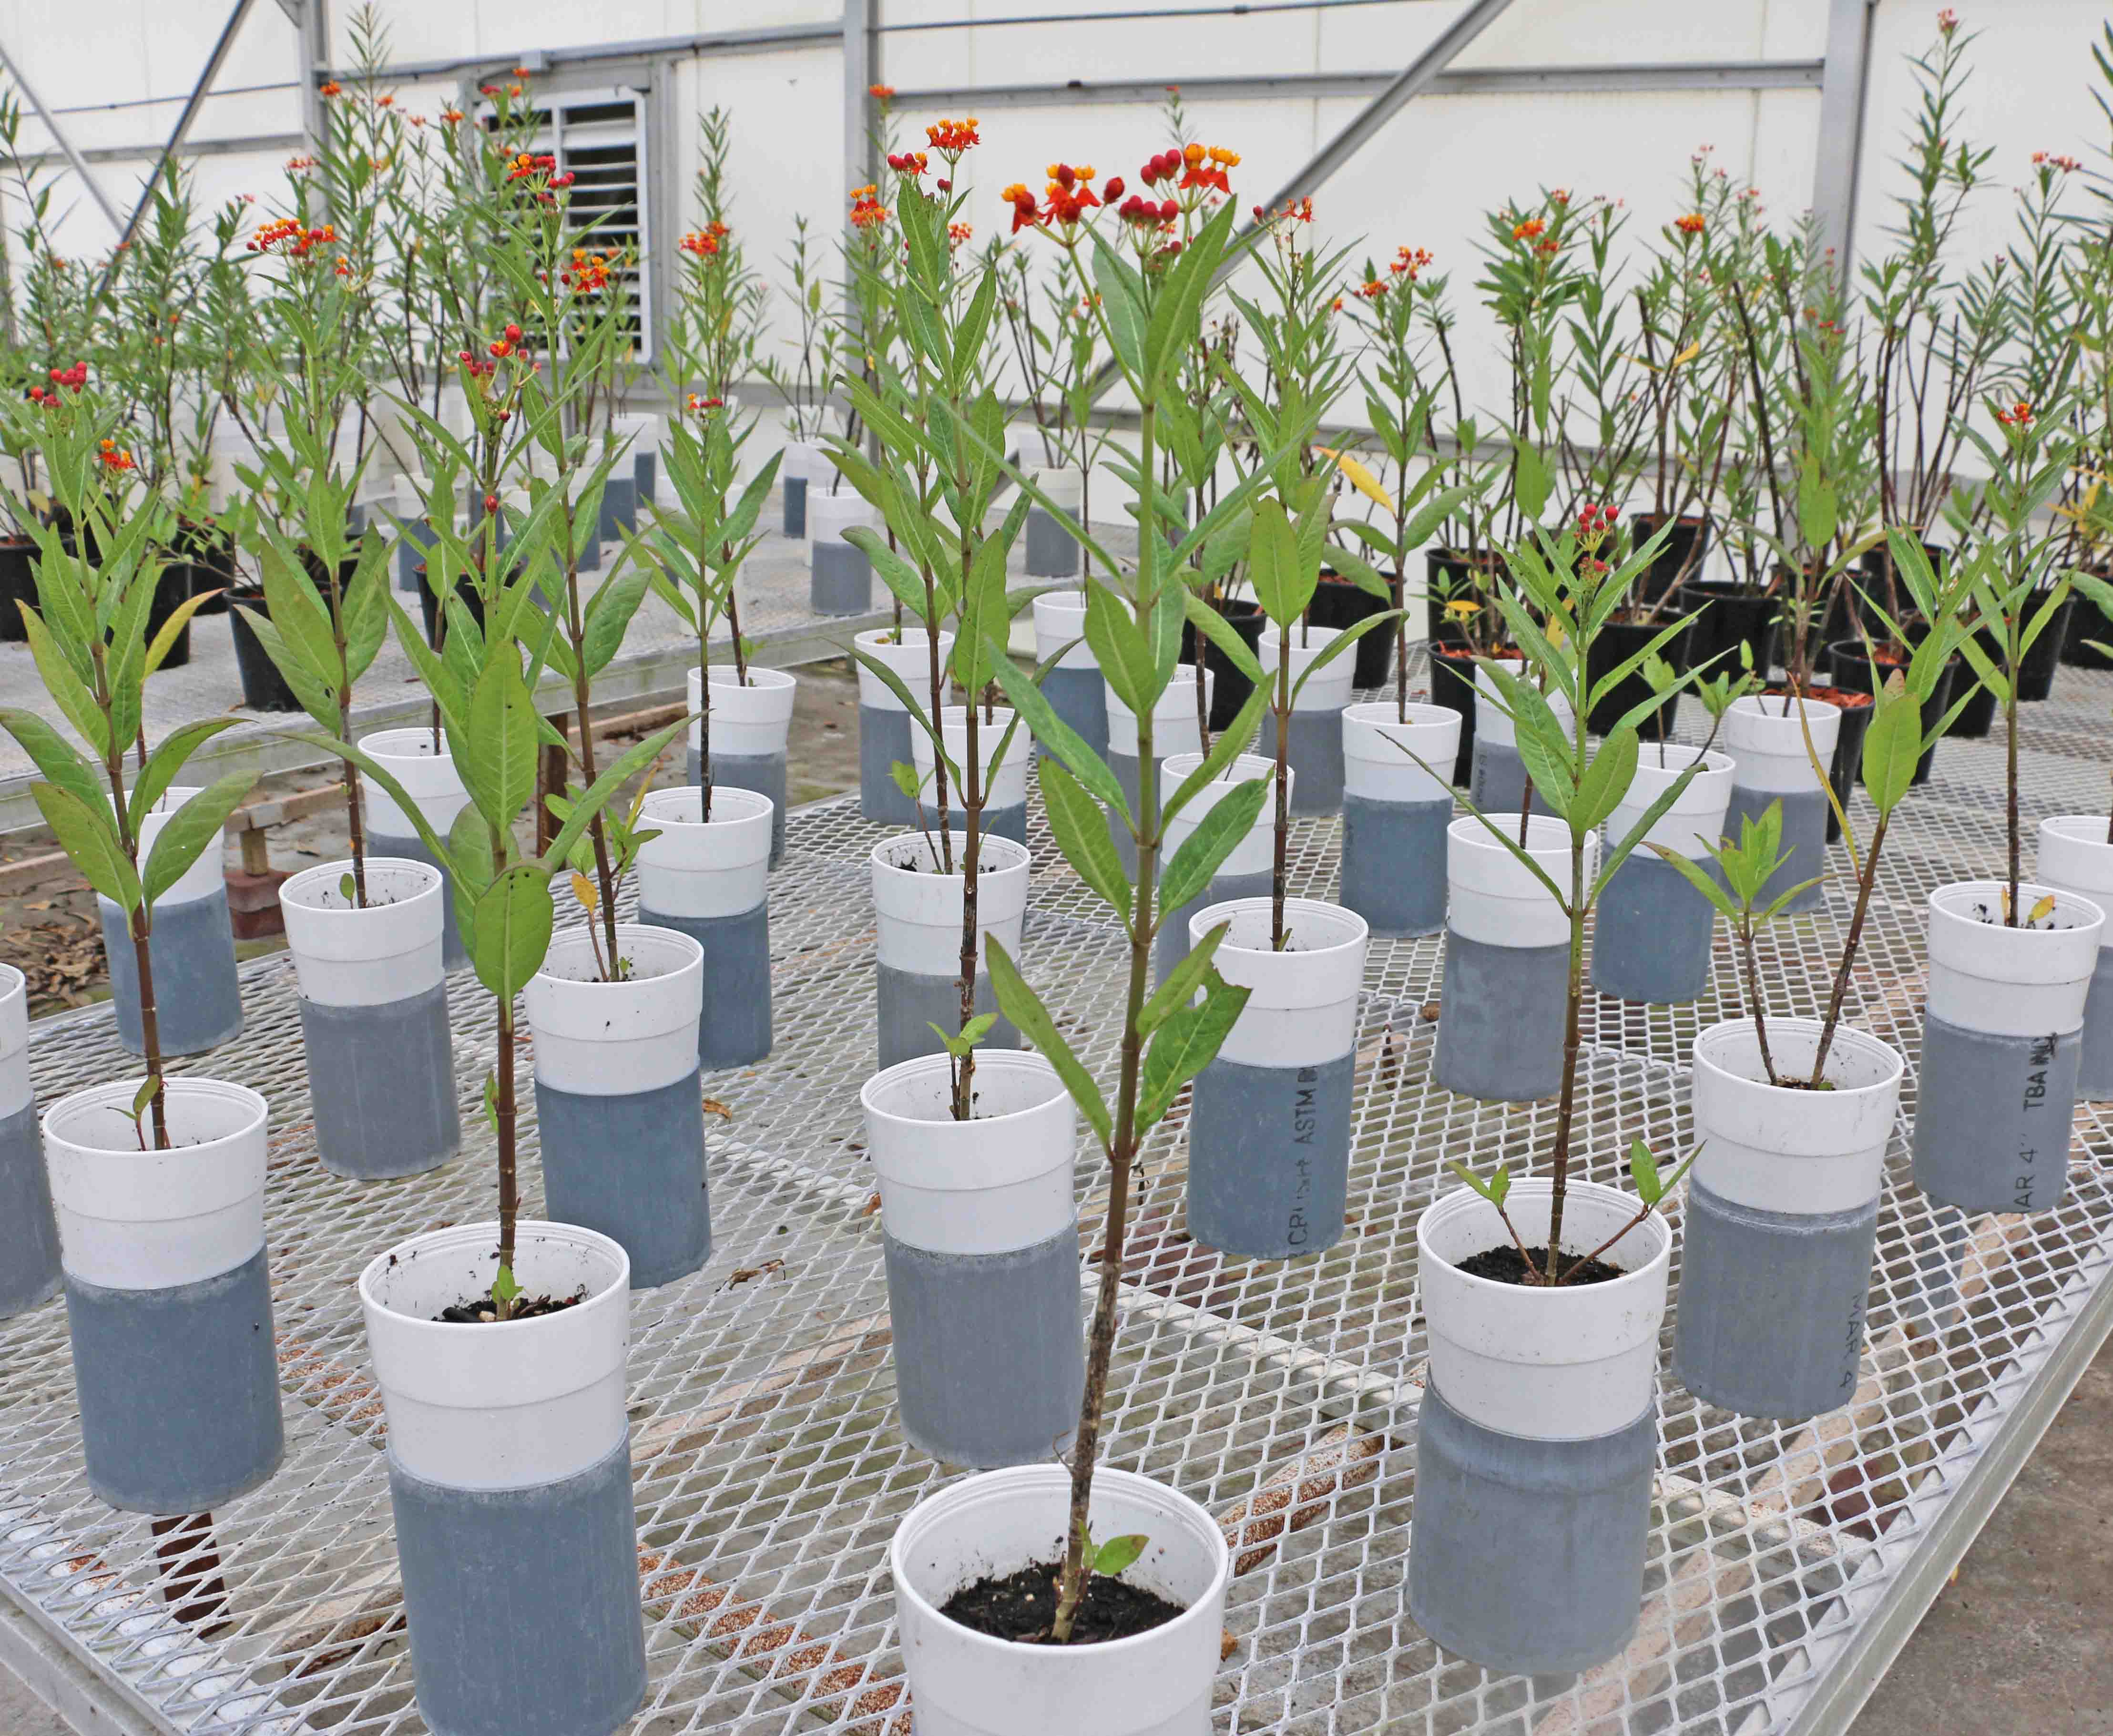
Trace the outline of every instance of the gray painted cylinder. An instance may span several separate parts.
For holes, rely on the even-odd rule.
[[[243,1018],[230,909],[223,885],[201,898],[155,907],[149,948],[157,1004],[158,1041],[163,1056],[201,1054],[234,1039],[242,1030]],[[144,1054],[136,960],[130,932],[121,907],[98,896],[118,1038],[129,1053]]]
[[[775,868],[782,860],[785,847],[787,817],[787,754],[783,753],[755,756],[733,756],[714,752],[712,764],[713,782],[764,795],[773,802],[770,866]],[[687,750],[686,780],[694,788],[701,770],[701,754],[694,746]]]
[[[1418,1409],[1413,1546],[1409,1552],[1408,1593],[1410,1617],[1440,1647],[1492,1670],[1522,1674],[1568,1673],[1587,1669],[1620,1651],[1638,1626],[1647,1556],[1657,1430],[1654,1409],[1612,1435],[1586,1440],[1535,1440],[1502,1434],[1476,1424],[1454,1409],[1431,1383]]]
[[[418,593],[425,584],[420,569],[425,564],[427,555],[436,540],[429,525],[422,519],[414,519],[404,522],[397,560],[396,588],[401,592]]]
[[[1432,1076],[1445,1090],[1488,1101],[1528,1101],[1554,1095],[1560,1089],[1569,955],[1567,942],[1541,948],[1508,948],[1466,939],[1449,929],[1445,937],[1439,1026]]]
[[[1026,573],[1035,578],[1071,578],[1078,573],[1080,549],[1075,537],[1051,513],[1038,505],[1029,506],[1025,525]]]
[[[1163,913],[1155,943],[1155,983],[1162,983],[1189,953],[1189,919],[1209,905],[1244,898],[1272,896],[1273,872],[1265,870],[1252,875],[1216,875],[1204,891],[1175,910]]]
[[[805,537],[806,502],[808,479],[802,476],[786,476],[781,469],[783,491],[783,501],[782,533],[788,538],[802,539]]]
[[[419,1715],[436,1736],[606,1736],[627,1721],[644,1698],[646,1675],[628,1437],[586,1470],[552,1483],[513,1490],[458,1490],[413,1476],[389,1454],[390,1492]]]
[[[636,535],[637,496],[635,476],[629,477],[612,471],[605,481],[600,503],[597,528],[600,540],[605,542],[618,541],[623,532]]]
[[[1190,1235],[1199,1244],[1242,1258],[1281,1259],[1320,1253],[1343,1236],[1354,1090],[1353,1057],[1345,1055],[1317,1066],[1260,1068],[1215,1059],[1194,1078],[1189,1127],[1187,1218]]]
[[[58,1291],[62,1277],[59,1245],[42,1144],[37,1104],[33,1099],[14,1113],[0,1120],[0,1319],[40,1304]]]
[[[894,1373],[901,1430],[913,1444],[943,1462],[983,1469],[1043,1462],[1069,1441],[1075,1429],[1085,1379],[1078,1233],[1075,1224],[1041,1243],[997,1254],[935,1253],[883,1237]]]
[[[1447,830],[1454,815],[1453,803],[1444,800],[1411,803],[1384,802],[1346,792],[1344,797],[1339,904],[1364,918],[1375,937],[1402,938],[1434,934],[1444,925],[1448,900]]]
[[[2078,1094],[2085,1100],[2101,1101],[2113,1099],[2113,948],[2102,948],[2087,999],[2084,1025],[2080,1034]]]
[[[1505,815],[1517,815],[1527,796],[1529,780],[1515,745],[1488,742],[1478,735],[1472,743],[1472,768],[1470,793],[1476,805],[1494,818]],[[1532,794],[1531,811],[1541,815],[1551,812],[1536,791]]]
[[[1916,1114],[1911,1141],[1914,1182],[1928,1197],[1969,1213],[2042,1211],[2059,1205],[2065,1196],[2081,1044],[2079,1032],[2027,1037],[1991,1035],[1957,1027],[1925,1012],[1918,1075]]]
[[[1139,761],[1136,756],[1111,751],[1104,756],[1105,761],[1116,777],[1130,812],[1134,815],[1140,802]],[[1134,839],[1122,816],[1111,808],[1105,810],[1110,836],[1127,875],[1134,880],[1138,866]]]
[[[468,964],[468,951],[460,934],[450,875],[416,835],[400,837],[369,832],[365,838],[366,850],[371,857],[397,857],[416,861],[434,868],[440,874],[444,905],[443,967],[450,972]]]
[[[831,544],[818,541],[814,545],[810,583],[810,606],[816,614],[826,616],[849,616],[866,614],[873,609],[870,560],[864,550],[845,541]]]
[[[1595,989],[1618,998],[1656,1004],[1683,1003],[1698,999],[1708,988],[1715,911],[1711,905],[1676,869],[1640,847],[1622,861],[1596,903],[1591,958],[1591,980]],[[1719,874],[1714,861],[1699,865],[1714,878]]]
[[[860,784],[860,815],[866,820],[894,825],[913,825],[918,823],[917,806],[895,785],[891,769],[894,764],[914,765],[910,741],[911,720],[907,712],[861,705],[859,709]]]
[[[550,1219],[594,1230],[618,1242],[630,1259],[632,1289],[664,1284],[696,1270],[710,1256],[711,1238],[701,1085],[696,1070],[665,1087],[622,1095],[587,1095],[559,1090],[536,1080],[536,1093],[546,1206]]]
[[[392,1003],[365,1006],[329,1006],[302,998],[300,1012],[318,1155],[331,1173],[364,1180],[420,1174],[439,1167],[459,1149],[460,1132],[445,984],[439,981],[421,994]]]
[[[750,1064],[768,1056],[774,1042],[772,987],[767,902],[748,911],[721,917],[678,917],[653,912],[641,903],[636,921],[644,925],[675,930],[697,941],[704,951],[704,1001],[699,1034],[700,1065],[706,1071]]]
[[[120,1510],[162,1515],[209,1512],[262,1484],[279,1468],[284,1447],[266,1253],[262,1248],[241,1265],[212,1277],[157,1290],[107,1289],[67,1274],[65,1288],[87,1481],[98,1498]]]
[[[943,1053],[944,1046],[933,1025],[952,1034],[961,1024],[959,978],[953,976],[926,976],[877,963],[877,1071],[920,1056]],[[978,1044],[979,1048],[1021,1048],[1019,1032],[1001,1016]],[[974,1010],[978,1014],[997,1012],[994,993],[987,971],[979,971],[974,986]]]
[[[1341,707],[1330,710],[1294,710],[1290,715],[1287,760],[1294,774],[1289,811],[1295,816],[1320,816],[1337,813],[1344,797],[1345,774]],[[1264,715],[1253,752],[1263,757],[1274,759],[1276,752],[1276,721],[1273,711]]]
[[[1818,789],[1789,793],[1750,789],[1733,783],[1724,825],[1727,837],[1738,838],[1743,818],[1759,818],[1773,802],[1782,803],[1782,847],[1787,853],[1784,865],[1765,883],[1758,902],[1765,906],[1799,881],[1824,876],[1829,805],[1826,793]],[[1823,878],[1784,906],[1787,913],[1810,911],[1823,905],[1825,888]]]
[[[1107,757],[1108,733],[1105,679],[1098,668],[1059,668],[1050,669],[1041,678],[1041,692],[1056,714],[1098,755]],[[1038,743],[1038,753],[1048,752]]]
[[[642,450],[633,449],[633,477],[637,505],[650,507],[657,497],[657,452],[649,448]]]
[[[1878,1217],[1878,1201],[1856,1209],[1811,1214],[1761,1209],[1723,1199],[1691,1177],[1682,1223],[1683,1256],[1675,1324],[1674,1371],[1684,1387],[1709,1404],[1743,1415],[1796,1423],[1838,1408],[1853,1398],[1859,1377]]]

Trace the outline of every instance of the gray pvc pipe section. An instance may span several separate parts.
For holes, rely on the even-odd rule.
[[[1533,1440],[1483,1428],[1453,1409],[1433,1382],[1427,1386],[1418,1412],[1414,1544],[1409,1557],[1408,1604],[1412,1619],[1441,1647],[1493,1670],[1527,1675],[1584,1670],[1620,1651],[1636,1629],[1642,1602],[1657,1433],[1654,1408],[1611,1435],[1584,1440]]]
[[[1029,506],[1025,525],[1025,570],[1030,577],[1064,578],[1075,576],[1079,571],[1079,548],[1076,539],[1052,514],[1038,505]]]
[[[1454,811],[1449,799],[1407,803],[1381,801],[1346,792],[1342,801],[1343,821],[1339,903],[1365,919],[1373,936],[1404,938],[1435,934],[1444,925],[1448,898],[1446,834]]]
[[[883,1236],[897,1398],[902,1433],[915,1445],[941,1461],[980,1469],[1046,1462],[1075,1431],[1084,1382],[1084,1354],[1078,1236],[1075,1224],[1039,1244],[993,1254],[930,1252]]]
[[[420,994],[389,1003],[355,1007],[326,1006],[303,998],[299,1007],[318,1154],[326,1170],[340,1176],[368,1180],[419,1174],[437,1167],[459,1150],[460,1132],[445,984],[437,983]]]
[[[13,1114],[0,1119],[0,1319],[40,1304],[58,1291],[62,1277],[59,1245],[42,1144],[37,1105],[33,1099]]]
[[[773,802],[772,842],[769,866],[774,868],[781,862],[786,847],[787,755],[732,756],[714,752],[712,763],[713,783],[761,794]],[[692,788],[696,784],[701,767],[701,752],[694,747],[690,747],[686,756],[686,779]]]
[[[427,555],[437,539],[429,526],[423,519],[413,519],[404,522],[397,560],[396,587],[399,592],[416,593],[423,588],[423,580],[418,569],[425,564]]]
[[[646,1677],[628,1437],[601,1460],[570,1478],[523,1489],[459,1489],[414,1477],[390,1452],[387,1471],[419,1715],[436,1736],[605,1736],[626,1723],[643,1700]]]
[[[1295,816],[1331,815],[1339,809],[1344,792],[1345,774],[1341,707],[1324,710],[1294,710],[1290,715],[1287,760],[1294,774],[1289,811]],[[1276,719],[1273,711],[1264,715],[1253,752],[1273,761],[1277,747]]]
[[[805,477],[783,476],[783,505],[782,532],[787,538],[803,539],[805,535],[806,503],[808,480]]]
[[[679,917],[654,912],[641,902],[637,920],[641,925],[676,930],[697,941],[704,951],[704,1003],[699,1036],[700,1065],[706,1071],[750,1064],[768,1056],[774,1043],[772,988],[767,902],[748,911],[717,918]]]
[[[1137,756],[1110,751],[1103,757],[1116,777],[1130,815],[1134,815],[1140,802],[1139,762]],[[1110,836],[1127,875],[1134,880],[1138,867],[1135,843],[1123,817],[1111,808],[1105,810]]]
[[[406,837],[368,832],[364,841],[368,855],[375,858],[399,857],[417,861],[435,869],[440,875],[444,910],[443,968],[451,972],[468,964],[468,957],[459,924],[450,873],[415,834]]]
[[[861,705],[859,712],[861,816],[869,821],[896,825],[913,825],[918,823],[917,806],[895,785],[890,768],[897,763],[915,765],[910,743],[911,719],[907,712]]]
[[[1216,875],[1205,890],[1175,910],[1163,913],[1155,943],[1155,984],[1162,983],[1190,953],[1189,919],[1209,905],[1244,898],[1273,896],[1273,872],[1266,870],[1250,875]]]
[[[1316,1066],[1261,1068],[1215,1059],[1195,1077],[1189,1125],[1187,1218],[1189,1232],[1198,1243],[1241,1258],[1282,1259],[1320,1253],[1343,1236],[1353,1099],[1353,1057],[1345,1055]]]
[[[1877,1200],[1854,1210],[1815,1213],[1766,1210],[1724,1200],[1691,1177],[1682,1225],[1683,1253],[1675,1323],[1674,1372],[1686,1388],[1708,1403],[1741,1415],[1798,1423],[1847,1404],[1857,1388],[1878,1214]]]
[[[1709,986],[1715,910],[1675,869],[1640,847],[1622,861],[1597,902],[1590,961],[1592,986],[1620,999],[1659,1004],[1680,1004],[1698,999]],[[1699,865],[1714,879],[1721,876],[1714,861]]]
[[[1796,883],[1820,876],[1819,883],[1806,889],[1784,907],[1787,913],[1805,912],[1820,907],[1824,902],[1828,800],[1820,789],[1787,793],[1747,789],[1734,783],[1723,826],[1727,837],[1737,838],[1744,817],[1759,818],[1772,803],[1781,802],[1782,809],[1782,848],[1787,853],[1784,865],[1764,884],[1759,902],[1768,903]]]
[[[2079,1032],[2027,1037],[1997,1035],[1962,1029],[1926,1012],[1917,1076],[1916,1117],[1911,1140],[1915,1185],[1933,1199],[1969,1212],[2040,1212],[2059,1205],[2065,1198],[2081,1044]]]
[[[637,502],[642,506],[650,506],[657,498],[657,453],[650,448],[641,450],[634,448],[633,455],[633,473]]]
[[[1443,1087],[1460,1094],[1490,1101],[1530,1101],[1553,1095],[1560,1090],[1569,951],[1567,943],[1532,948],[1508,948],[1465,939],[1449,928],[1445,938],[1439,1026],[1432,1075]]]
[[[208,1512],[260,1486],[276,1471],[284,1451],[271,1297],[263,1248],[243,1264],[212,1277],[158,1290],[108,1289],[66,1274],[65,1290],[87,1481],[98,1498],[122,1510],[167,1515]]]
[[[687,1276],[709,1259],[712,1244],[701,1080],[695,1070],[681,1080],[657,1090],[619,1095],[591,1096],[561,1090],[536,1080],[536,1093],[546,1205],[551,1220],[592,1229],[618,1242],[630,1258],[632,1288],[649,1288]]]
[[[2086,1005],[2084,1025],[2081,1032],[2078,1094],[2085,1100],[2101,1101],[2113,1098],[2113,948],[2102,948]]]
[[[1102,758],[1107,757],[1108,727],[1104,677],[1098,668],[1063,668],[1048,669],[1041,680],[1041,692],[1059,718]],[[1048,750],[1038,742],[1037,753],[1046,754]]]
[[[607,477],[601,498],[597,527],[599,537],[605,542],[618,541],[622,532],[637,533],[637,494],[635,474],[628,477],[613,471]]]
[[[869,613],[873,606],[872,571],[868,555],[856,546],[841,541],[833,544],[816,541],[813,548],[810,583],[810,605],[815,613],[826,616],[848,616]]]
[[[164,1056],[199,1055],[231,1040],[242,1030],[243,1019],[230,910],[223,886],[199,898],[157,906],[148,951],[154,979],[159,1045]],[[121,907],[98,895],[98,900],[119,1039],[129,1053],[144,1054],[136,959],[128,923]]]
[[[1527,798],[1530,782],[1515,745],[1490,742],[1478,734],[1473,742],[1470,793],[1476,805],[1491,817],[1517,815]],[[1532,795],[1531,812],[1545,815],[1551,812],[1536,791]]]
[[[950,1033],[957,1031],[961,1024],[959,980],[953,976],[925,976],[877,963],[877,1070],[883,1070],[903,1061],[944,1052],[944,1046],[933,1025]],[[980,1048],[1021,1048],[1018,1030],[1001,1015],[977,1046]],[[994,993],[988,972],[979,970],[975,980],[973,1006],[976,1014],[997,1012]]]

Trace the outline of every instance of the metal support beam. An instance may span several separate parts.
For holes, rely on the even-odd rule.
[[[293,0],[297,7],[297,53],[301,99],[302,127],[306,155],[318,156],[325,141],[328,122],[325,101],[321,94],[320,85],[331,76],[328,71],[330,40],[326,0]]]
[[[89,173],[86,162],[52,112],[48,110],[3,44],[0,44],[0,64],[9,79],[20,89],[52,138],[87,193],[107,217],[113,231],[122,230],[123,221],[108,195]]]
[[[231,11],[189,96],[130,215],[122,228],[117,245],[121,250],[130,243],[153,199],[157,185],[181,147],[252,7],[254,0],[235,0]],[[105,276],[116,269],[117,262],[114,254]]]
[[[393,63],[379,70],[378,76],[388,82],[408,83],[470,76],[521,65],[539,65],[541,70],[600,62],[750,53],[838,46],[845,33],[840,20],[809,23],[720,30],[646,39],[634,39],[527,51],[504,55],[490,53],[422,62]],[[323,76],[349,77],[347,71]]]
[[[841,24],[843,87],[844,167],[843,199],[837,214],[839,222],[850,206],[851,190],[877,180],[872,144],[876,107],[869,90],[879,80],[879,0],[845,0]]]
[[[1819,220],[1819,240],[1833,254],[1837,272],[1846,275],[1850,267],[1853,241],[1860,159],[1869,83],[1873,0],[1830,0],[1812,207]]]

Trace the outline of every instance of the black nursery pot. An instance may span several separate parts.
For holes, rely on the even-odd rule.
[[[427,582],[427,569],[422,562],[415,569],[418,579],[418,597],[427,646],[436,646],[440,637],[440,601]],[[468,576],[461,576],[456,581],[456,595],[463,603],[481,633],[484,625],[484,608],[482,595]]]
[[[178,609],[191,596],[193,588],[192,568],[187,564],[176,564],[162,568],[148,613],[145,638],[149,645]],[[157,669],[157,672],[184,666],[189,660],[191,624],[186,620]]]
[[[1691,581],[1699,573],[1709,546],[1705,522],[1697,516],[1684,515],[1673,519],[1665,542],[1641,579],[1638,594],[1655,602],[1678,583]],[[1639,548],[1666,522],[1663,516],[1654,512],[1632,515],[1632,546]]]
[[[1960,697],[1960,683],[1973,683],[1974,691],[1947,733],[1948,736],[1975,739],[1986,738],[1992,728],[1997,711],[1997,701],[1993,691],[1979,682],[1969,666],[1955,668],[1952,698],[1956,701]]]
[[[2056,613],[2025,653],[2019,670],[2018,696],[2020,701],[2041,701],[2050,697],[2070,621],[2079,613],[2092,615],[2099,628],[2113,629],[2093,608],[2079,609],[2077,598],[2073,592],[2064,599]],[[2036,614],[2041,600],[2036,594],[2027,604],[2024,619],[2029,623]],[[2093,635],[2106,642],[2113,642],[2113,631],[2097,631]]]
[[[1689,668],[1700,668],[1710,664],[1710,674],[1728,672],[1736,677],[1741,669],[1736,649],[1742,642],[1750,651],[1754,671],[1764,680],[1776,658],[1779,599],[1767,593],[1746,590],[1735,582],[1690,580],[1681,587],[1677,605],[1694,619],[1686,646]]]
[[[1596,683],[1626,660],[1641,651],[1669,626],[1677,625],[1682,628],[1660,648],[1659,655],[1679,674],[1688,669],[1692,619],[1673,617],[1641,623],[1609,622],[1594,639],[1587,669],[1588,682]],[[1614,728],[1627,712],[1653,697],[1650,685],[1640,666],[1626,676],[1591,710],[1587,726],[1592,733],[1604,734]],[[1641,734],[1648,738],[1663,739],[1677,716],[1677,699],[1670,696],[1654,710],[1645,715],[1638,725]]]
[[[1828,646],[1827,658],[1837,688],[1875,696],[1885,680],[1896,670],[1904,669],[1904,662],[1887,660],[1874,661],[1860,641],[1848,641]],[[1942,720],[1947,708],[1958,665],[1955,660],[1943,669],[1920,707],[1920,725],[1926,737]],[[1914,783],[1926,783],[1931,774],[1937,744],[1933,740],[1918,761]]]
[[[1467,557],[1449,550],[1432,548],[1426,552],[1426,635],[1431,645],[1466,647],[1471,642],[1466,624],[1448,611],[1449,597],[1441,592],[1449,590],[1456,596],[1486,582],[1491,574],[1489,563],[1471,561]]]
[[[2113,646],[2113,624],[2095,605],[2073,598],[2060,646],[2060,661],[2072,667],[2100,670],[2113,668],[2113,659],[2093,648],[2089,641]]]
[[[1462,718],[1459,744],[1451,781],[1457,787],[1464,788],[1471,783],[1476,713],[1476,663],[1467,648],[1435,644],[1431,647],[1430,681],[1432,703],[1455,710]]]
[[[242,610],[247,608],[269,617],[262,589],[231,592],[230,625],[244,708],[260,712],[294,712],[303,709],[265,649]]]
[[[1250,679],[1234,666],[1217,645],[1207,639],[1204,645],[1205,667],[1213,676],[1209,724],[1214,733],[1226,729],[1238,715],[1253,689]],[[1232,601],[1218,604],[1220,612],[1251,652],[1257,652],[1259,639],[1268,622],[1258,604],[1249,601]],[[1193,664],[1195,656],[1195,630],[1192,624],[1183,625],[1180,660]]]
[[[0,541],[0,641],[24,642],[28,637],[20,605],[25,602],[33,606],[38,602],[33,562],[38,553],[38,546],[34,541]]]
[[[228,594],[235,582],[233,539],[226,532],[203,525],[185,523],[179,528],[173,548],[189,573],[190,594],[208,593],[208,599],[194,611],[194,619],[229,612]]]
[[[1387,611],[1390,603],[1359,587],[1352,581],[1326,569],[1322,570],[1307,615],[1311,625],[1344,631],[1371,617]],[[1354,688],[1360,690],[1375,690],[1386,684],[1391,670],[1394,635],[1385,628],[1376,628],[1366,633],[1352,648]]]

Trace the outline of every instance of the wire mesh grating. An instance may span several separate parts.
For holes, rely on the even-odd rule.
[[[1498,1678],[1435,1651],[1403,1610],[1422,1363],[1412,1226],[1451,1163],[1537,1150],[1554,1105],[1490,1106],[1451,1096],[1429,1080],[1441,941],[1375,943],[1361,1012],[1349,1233],[1325,1254],[1282,1266],[1227,1259],[1187,1240],[1180,1111],[1152,1140],[1127,1263],[1107,1461],[1170,1481],[1221,1514],[1236,1551],[1216,1710],[1220,1732],[1632,1736],[1788,1730],[1857,1634],[1903,1594],[1910,1565],[2113,1263],[2113,1111],[2080,1108],[2069,1201],[2038,1218],[1964,1218],[1914,1192],[1905,1158],[1912,1085],[1889,1156],[1862,1382],[1851,1406],[1805,1426],[1785,1428],[1709,1409],[1666,1379],[1646,1606],[1629,1650],[1581,1679]],[[634,1299],[630,1412],[651,1683],[639,1731],[901,1733],[909,1727],[885,1558],[895,1523],[951,1473],[906,1444],[893,1425],[885,1281],[856,1090],[873,1064],[873,935],[865,852],[881,834],[842,799],[796,812],[772,899],[778,1048],[765,1063],[707,1079],[735,1120],[710,1137],[715,1254],[699,1274]],[[184,1065],[256,1085],[274,1108],[267,1222],[290,1440],[274,1482],[212,1516],[225,1602],[213,1625],[186,1625],[163,1602],[148,1522],[102,1508],[85,1489],[62,1306],[0,1324],[0,1580],[162,1727],[406,1736],[419,1729],[395,1576],[378,1399],[368,1382],[354,1284],[368,1257],[422,1229],[490,1214],[493,1182],[478,1099],[496,1039],[489,1001],[466,976],[450,986],[467,1149],[433,1175],[372,1184],[331,1177],[314,1158],[293,971],[283,956],[244,967],[248,1030],[226,1050]],[[1951,741],[1890,839],[1851,1016],[1915,1055],[1926,893],[1940,882],[2001,869],[2001,743]],[[1700,1028],[1737,1012],[1739,989],[1721,935],[1709,993],[1696,1006],[1649,1009],[1595,997],[1584,1067],[1581,1140],[1590,1174],[1619,1180],[1629,1139],[1685,1146],[1687,1048]],[[1026,963],[1070,1040],[1105,1073],[1118,1035],[1119,934],[1058,857],[1037,814]],[[2110,679],[2065,673],[2056,700],[2034,708],[2021,762],[2027,817],[2102,806]],[[1848,911],[1839,850],[1825,910],[1770,930],[1762,963],[1778,1006],[1815,1005]],[[39,1024],[32,1066],[41,1099],[130,1070],[104,1012]],[[1333,889],[1337,827],[1300,822],[1292,866],[1298,890]],[[1097,1162],[1081,1149],[1082,1289],[1091,1284],[1105,1197]],[[532,1113],[524,1131],[526,1208],[541,1207]]]

